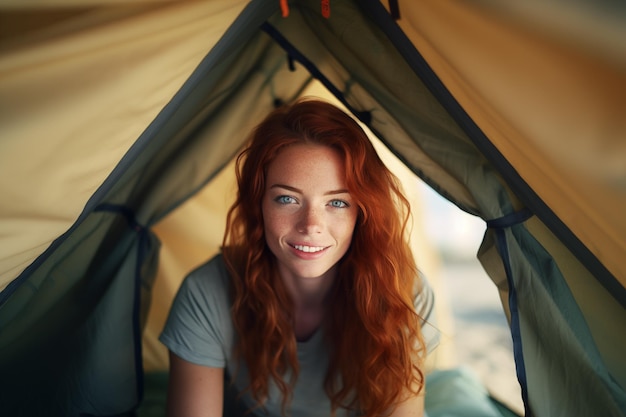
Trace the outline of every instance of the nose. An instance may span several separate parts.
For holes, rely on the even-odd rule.
[[[307,206],[309,207],[303,207],[301,212],[301,216],[298,223],[297,228],[299,232],[307,234],[311,234],[320,233],[323,228],[323,213],[318,208]]]

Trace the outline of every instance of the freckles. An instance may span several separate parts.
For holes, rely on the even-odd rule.
[[[274,232],[279,231],[283,231],[287,230],[292,222],[289,216],[282,214],[270,211],[265,217],[264,221],[266,230],[267,228]]]

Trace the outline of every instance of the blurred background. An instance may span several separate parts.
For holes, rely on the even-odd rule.
[[[463,211],[439,195],[423,182],[419,181],[418,188],[423,211],[422,221],[427,240],[431,243],[439,258],[439,281],[438,301],[447,306],[451,314],[442,330],[442,338],[441,347],[444,351],[443,366],[467,366],[477,374],[492,396],[519,414],[523,415],[523,403],[521,399],[520,387],[517,380],[512,350],[512,341],[507,320],[504,314],[496,287],[483,269],[476,257],[485,229],[484,220]]]

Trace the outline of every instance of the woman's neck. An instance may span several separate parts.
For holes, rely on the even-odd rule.
[[[290,296],[293,302],[294,310],[294,331],[298,341],[305,341],[314,333],[321,324],[326,313],[328,296],[334,282],[336,273],[335,267],[322,276],[313,278],[298,277],[288,273],[281,273],[281,277]]]
[[[280,276],[293,302],[295,309],[314,309],[324,305],[329,292],[334,282],[336,274],[336,267],[319,277],[302,277],[296,276],[288,271],[283,271],[279,269]]]

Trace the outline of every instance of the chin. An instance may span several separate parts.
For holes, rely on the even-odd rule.
[[[296,276],[300,277],[303,279],[314,279],[322,277],[329,272],[331,268],[293,268],[292,273]]]

